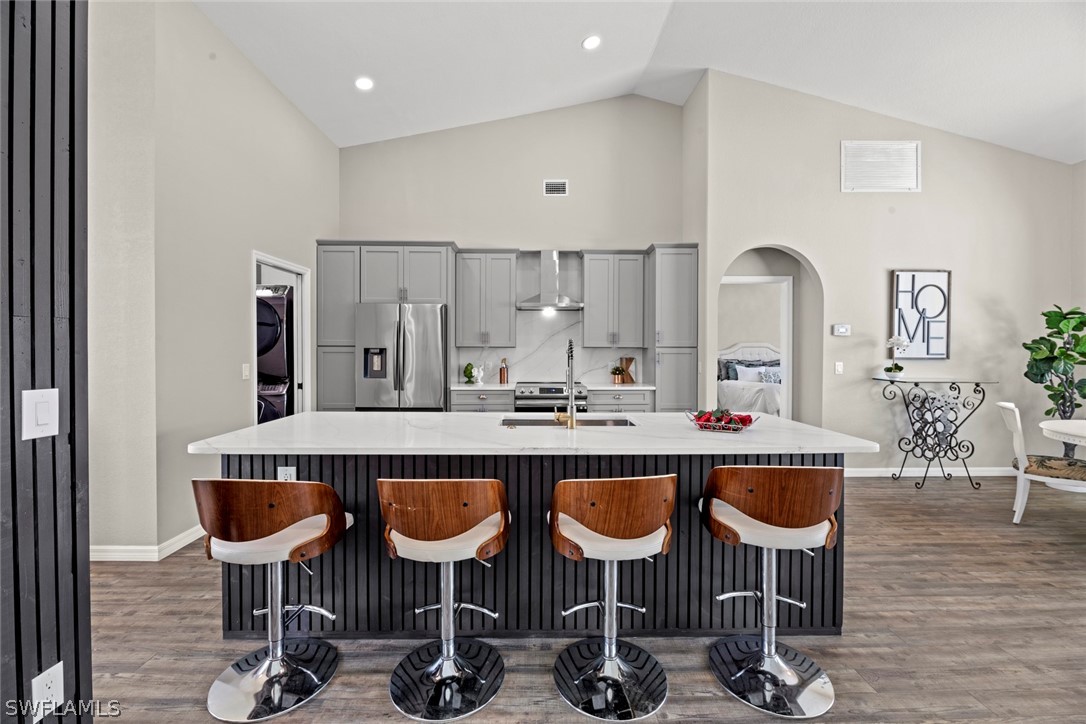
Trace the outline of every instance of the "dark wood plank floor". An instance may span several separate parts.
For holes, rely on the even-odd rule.
[[[881,479],[848,479],[849,513],[844,636],[785,639],[814,656],[831,675],[837,694],[836,706],[822,721],[859,722],[983,721],[988,722],[1086,722],[1086,496],[1034,485],[1022,525],[1011,525],[1012,479],[987,478],[978,492],[957,478],[948,483],[936,479],[918,492],[910,482]],[[236,657],[255,646],[250,641],[223,641],[220,631],[219,565],[205,560],[198,542],[160,563],[95,563],[92,570],[94,694],[99,700],[120,699],[124,721],[206,722],[205,697],[210,682]],[[318,699],[281,722],[404,721],[388,701],[387,680],[397,661],[418,641],[338,641],[342,659],[336,679]],[[658,721],[771,721],[725,695],[708,671],[706,650],[711,638],[649,638],[636,641],[656,655],[669,674],[670,696]],[[565,640],[497,640],[507,666],[506,682],[495,703],[471,720],[478,722],[588,721],[560,703],[552,683],[550,666]]]

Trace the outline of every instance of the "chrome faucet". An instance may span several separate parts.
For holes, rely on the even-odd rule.
[[[555,412],[555,419],[560,422],[565,422],[568,429],[576,429],[576,411],[575,388],[573,367],[574,349],[573,340],[569,338],[567,349],[567,359],[566,388],[568,396],[568,404],[566,413]]]

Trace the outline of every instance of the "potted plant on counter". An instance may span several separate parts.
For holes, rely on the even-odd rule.
[[[626,371],[623,367],[616,365],[611,368],[612,384],[621,384],[623,383]]]
[[[896,361],[896,354],[907,351],[909,344],[908,340],[898,335],[894,335],[887,340],[886,347],[891,349],[891,365],[884,367],[884,372],[887,378],[891,380],[899,380],[903,378],[904,374],[904,369],[902,365]]]
[[[1051,310],[1042,312],[1048,332],[1045,336],[1036,338],[1021,345],[1030,353],[1024,376],[1034,383],[1042,384],[1052,405],[1045,412],[1046,416],[1069,420],[1082,405],[1075,396],[1086,398],[1086,377],[1075,381],[1075,367],[1086,364],[1086,315],[1078,306],[1065,311],[1058,305]],[[1074,445],[1065,442],[1065,457],[1074,457]]]

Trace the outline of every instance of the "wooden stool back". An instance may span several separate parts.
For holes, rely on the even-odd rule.
[[[584,560],[581,547],[563,535],[558,526],[559,513],[568,516],[600,535],[618,539],[642,538],[666,526],[666,533],[661,552],[665,554],[669,551],[672,529],[670,520],[675,504],[677,476],[673,474],[660,476],[602,479],[582,479],[562,480],[554,487],[550,515],[550,525],[552,544],[559,553],[574,560]]]
[[[478,547],[476,557],[481,560],[494,556],[504,548],[509,536],[508,520],[509,516],[505,487],[501,481],[492,479],[379,479],[377,483],[382,515],[386,523],[385,540],[390,557],[397,558],[396,548],[389,534],[393,531],[412,540],[439,541],[463,534],[496,513],[501,513],[498,533]]]
[[[326,515],[327,521],[324,530],[317,536],[297,546],[291,551],[290,560],[296,562],[317,556],[334,546],[345,530],[345,517],[342,502],[333,488],[322,482],[237,479],[194,479],[192,482],[200,524],[205,531],[205,553],[211,558],[210,543],[211,537],[230,542],[245,542],[269,536],[311,516]]]
[[[714,468],[708,476],[704,490],[702,508],[702,520],[713,536],[726,543],[736,545],[740,542],[737,532],[711,515],[712,499],[719,499],[749,517],[771,526],[786,528],[805,528],[830,520],[831,526],[826,543],[827,549],[835,546],[837,526],[834,514],[841,503],[843,484],[843,468],[752,466],[723,466]]]

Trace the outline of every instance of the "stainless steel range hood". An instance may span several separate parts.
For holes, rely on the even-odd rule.
[[[518,302],[516,306],[517,310],[538,310],[575,311],[583,309],[584,303],[561,293],[559,285],[559,252],[555,250],[545,250],[540,252],[540,294]]]

